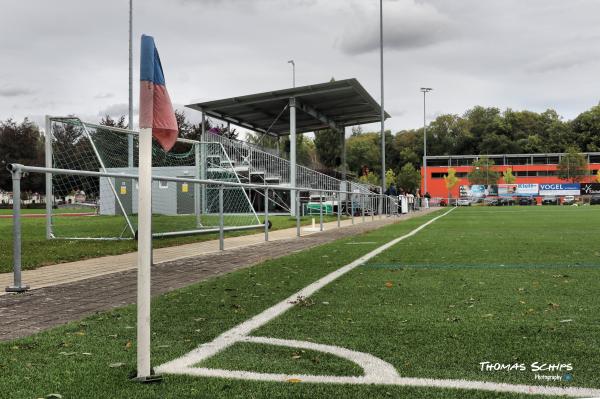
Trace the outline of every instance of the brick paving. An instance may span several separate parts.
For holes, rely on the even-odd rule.
[[[23,337],[103,311],[134,303],[136,299],[136,269],[97,276],[73,282],[45,287],[24,293],[0,296],[0,340],[4,341]],[[317,246],[342,238],[363,233],[415,216],[436,210],[431,209],[397,218],[387,218],[337,229],[328,230],[299,238],[288,239],[262,243],[244,247],[231,249],[221,253],[213,253],[161,263],[153,266],[152,277],[152,295],[154,296],[193,284],[211,277],[220,275],[239,269],[249,267],[267,260],[287,255],[292,252]]]

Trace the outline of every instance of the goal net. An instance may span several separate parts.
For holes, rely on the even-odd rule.
[[[136,236],[137,227],[138,181],[130,175],[138,176],[138,133],[115,127],[86,123],[77,118],[51,118],[51,135],[46,138],[52,141],[50,155],[53,168],[123,174],[123,177],[103,177],[57,174],[52,175],[52,189],[56,204],[51,215],[51,237],[77,239],[130,239]],[[212,232],[220,228],[220,186],[223,191],[223,225],[225,230],[231,230],[256,227],[262,225],[250,202],[247,190],[241,187],[222,186],[218,184],[201,184],[192,182],[160,180],[160,177],[214,180],[218,182],[240,183],[239,176],[227,153],[220,143],[179,139],[171,152],[165,152],[157,143],[153,143],[152,154],[153,174],[152,193],[152,227],[154,236],[165,236]],[[78,217],[65,217],[72,214]]]

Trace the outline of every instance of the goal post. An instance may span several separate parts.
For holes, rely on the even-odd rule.
[[[152,204],[153,236],[160,237],[214,232],[219,226],[218,189],[210,185],[157,180],[157,176],[189,178],[242,183],[233,163],[222,144],[217,142],[205,142],[180,138],[171,152],[166,152],[155,142],[151,142],[152,166]],[[48,175],[46,180],[47,190],[56,200],[54,208],[50,202],[46,207],[47,219],[46,232],[47,238],[62,239],[92,239],[99,240],[134,239],[138,228],[139,179],[88,176]],[[137,175],[139,171],[139,133],[128,129],[85,122],[75,117],[47,117],[46,154],[46,167]],[[225,230],[256,228],[263,226],[251,203],[246,190],[241,187],[227,187],[224,194]],[[74,212],[96,216],[86,224],[78,228],[64,218],[55,217],[56,211],[55,207],[68,208]],[[135,150],[133,166],[129,166],[128,147],[132,139]]]

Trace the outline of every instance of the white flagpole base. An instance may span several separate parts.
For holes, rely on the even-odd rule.
[[[150,350],[151,286],[152,238],[151,220],[152,214],[151,201],[152,187],[152,129],[145,128],[140,130],[139,137],[139,182],[138,205],[138,256],[137,301],[137,376],[136,380],[144,382],[152,376]]]

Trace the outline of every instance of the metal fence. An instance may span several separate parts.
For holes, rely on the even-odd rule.
[[[353,225],[356,217],[361,217],[363,222],[368,216],[374,221],[378,208],[383,210],[378,217],[398,215],[401,211],[400,204],[397,198],[370,192],[368,193],[335,189],[322,189],[311,187],[265,184],[244,183],[205,179],[163,176],[153,176],[153,180],[158,181],[177,182],[208,187],[218,190],[218,227],[211,229],[184,231],[160,235],[165,236],[219,232],[219,248],[224,250],[224,231],[230,231],[257,228],[263,228],[265,238],[267,242],[270,226],[268,200],[270,190],[280,190],[290,192],[293,198],[295,209],[300,210],[300,192],[305,191],[319,192],[319,230],[323,230],[324,209],[323,198],[334,198],[334,213],[337,217],[337,228],[341,227],[341,218],[343,209],[348,210]],[[226,227],[224,223],[225,212],[223,199],[225,190],[235,187],[263,191],[265,200],[264,221],[261,225]],[[12,175],[13,191],[15,198],[20,198],[21,180],[29,173],[40,173],[49,176],[56,175],[89,176],[100,178],[121,178],[137,180],[139,175],[129,174],[27,166],[19,164],[12,164],[8,167]],[[21,292],[30,288],[22,284],[21,271],[21,244],[22,240],[21,221],[21,201],[13,201],[13,256],[14,284],[5,290],[12,292]],[[296,211],[296,236],[301,236],[301,213]],[[51,224],[51,219],[46,222]]]
[[[207,131],[202,139],[208,142],[219,142],[226,150],[235,166],[247,167],[250,168],[250,172],[263,173],[266,180],[276,180],[282,185],[290,184],[290,162],[282,158],[267,152],[257,147],[244,142],[235,141],[221,135],[215,134]],[[296,165],[296,185],[313,191],[326,190],[337,191],[339,190],[343,191],[343,181],[301,165]],[[349,187],[349,191],[353,192],[357,191],[363,193],[373,193],[366,185],[348,180]]]

